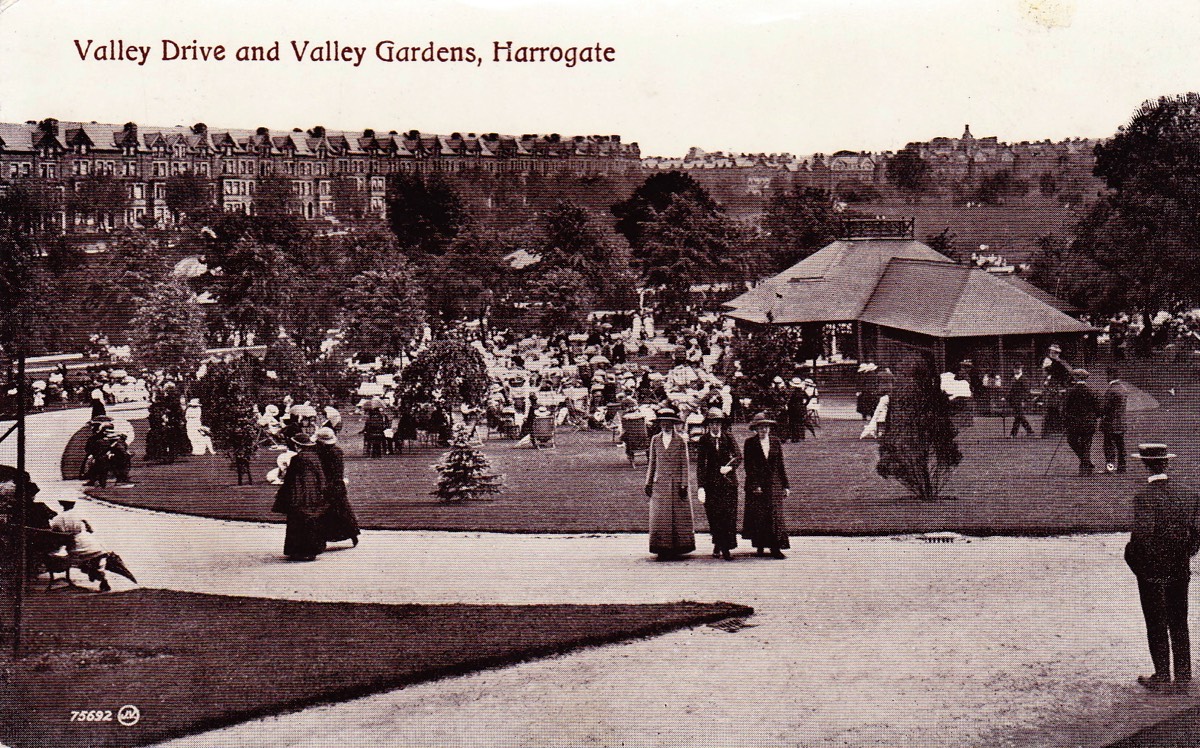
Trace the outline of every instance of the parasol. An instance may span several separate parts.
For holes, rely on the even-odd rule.
[[[115,418],[110,420],[113,425],[113,430],[115,434],[121,434],[125,435],[127,444],[133,444],[135,437],[135,432],[131,423],[123,419]]]
[[[137,580],[125,564],[119,555],[110,551],[106,556],[105,571],[117,574],[126,578],[136,584]]]

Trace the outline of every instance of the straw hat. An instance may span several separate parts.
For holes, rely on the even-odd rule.
[[[338,440],[336,434],[331,427],[320,427],[314,434],[314,439],[317,443],[329,445],[337,444]]]
[[[1162,460],[1175,458],[1176,455],[1168,452],[1167,445],[1162,443],[1143,443],[1138,445],[1138,452],[1129,456],[1145,460],[1157,459]]]
[[[748,425],[751,430],[754,430],[758,427],[764,425],[772,426],[777,424],[777,421],[769,418],[765,412],[756,413]]]
[[[672,422],[681,423],[682,421],[676,409],[669,407],[664,407],[656,410],[655,421],[658,422]]]
[[[314,441],[312,437],[307,434],[302,432],[291,439],[292,443],[298,446],[314,446],[316,442]]]
[[[724,422],[729,420],[729,417],[719,408],[709,408],[704,418],[705,423],[718,422]]]

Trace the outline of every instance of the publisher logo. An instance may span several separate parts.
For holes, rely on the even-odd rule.
[[[124,705],[118,710],[117,717],[119,724],[128,727],[134,726],[139,722],[141,717],[139,708],[134,705]]]

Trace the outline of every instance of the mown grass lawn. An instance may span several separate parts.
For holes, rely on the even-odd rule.
[[[753,613],[748,607],[726,603],[685,602],[642,605],[395,605],[301,602],[141,589],[105,595],[70,592],[34,592],[26,602],[23,657],[16,661],[9,696],[0,700],[0,741],[14,748],[92,748],[143,745],[248,719],[525,660]],[[118,712],[124,705],[138,706],[141,720],[129,727],[118,723]],[[73,719],[72,711],[94,711],[101,720]]]
[[[1034,535],[1128,530],[1131,495],[1144,476],[1136,459],[1127,474],[1078,478],[1076,457],[1060,439],[1006,438],[1008,421],[979,417],[958,436],[964,459],[947,488],[950,499],[925,503],[909,499],[900,485],[876,475],[877,444],[859,440],[860,422],[827,420],[817,439],[784,446],[792,494],[786,510],[793,534],[883,534],[951,530],[965,533]],[[444,450],[424,445],[405,455],[371,459],[362,457],[358,423],[349,421],[344,439],[351,499],[363,527],[541,533],[644,532],[647,524],[643,459],[632,469],[608,432],[559,431],[555,450],[516,449],[514,441],[490,440],[483,447],[497,472],[505,474],[505,491],[491,500],[446,506],[430,495],[437,475],[430,468]],[[92,491],[95,496],[114,502],[175,512],[254,521],[282,521],[269,511],[275,488],[264,483],[238,489],[223,457],[208,456],[163,467],[138,463],[134,472],[137,488]],[[1159,410],[1129,414],[1128,452],[1141,440],[1164,440],[1179,455],[1172,468],[1182,480],[1200,478],[1200,442],[1195,431],[1200,418],[1200,388],[1192,365],[1150,362],[1130,371],[1129,378],[1159,400]],[[272,466],[277,452],[263,451],[256,460],[254,474],[259,481]],[[63,464],[76,465],[82,437],[77,435]],[[1096,436],[1093,461],[1103,466],[1100,435]],[[702,508],[696,504],[698,528],[706,529]],[[738,427],[739,440],[748,436],[743,425]]]

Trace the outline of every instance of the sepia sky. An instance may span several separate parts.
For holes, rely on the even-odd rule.
[[[940,135],[957,136],[967,122],[976,136],[997,135],[1003,140],[1109,136],[1146,99],[1200,88],[1200,3],[1151,0],[735,0],[400,0],[163,2],[159,0],[0,0],[0,122],[46,118],[165,125],[205,122],[214,127],[328,128],[442,132],[613,134],[641,143],[643,155],[682,155],[690,145],[710,150],[807,153],[842,149],[887,150]],[[613,47],[615,62],[581,64],[493,62],[494,41],[522,46]],[[390,40],[399,46],[474,46],[484,62],[385,62],[374,56],[377,43]],[[366,49],[361,63],[296,61],[289,41],[322,45],[326,40]],[[75,40],[93,49],[113,40],[150,48],[146,62],[81,60]],[[163,61],[163,39],[227,47],[225,61]],[[238,62],[231,59],[238,45],[268,45],[281,42],[279,62]]]

